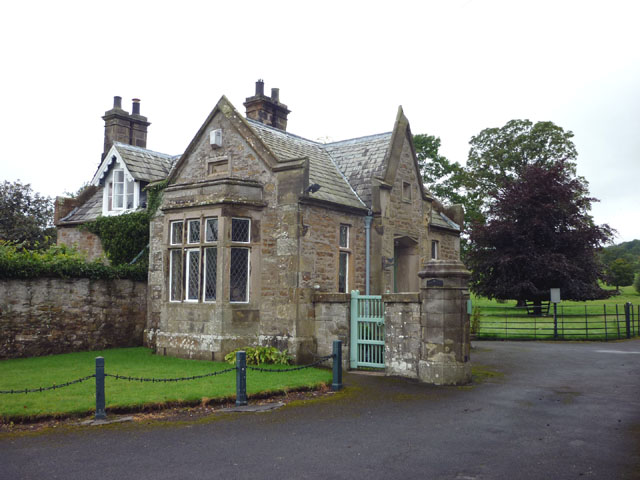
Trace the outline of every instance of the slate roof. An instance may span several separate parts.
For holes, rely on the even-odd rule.
[[[70,225],[84,223],[88,221],[96,219],[102,212],[103,196],[103,187],[96,188],[96,192],[91,196],[81,205],[72,210],[69,214],[58,221],[58,225]]]
[[[114,142],[115,147],[122,158],[134,179],[141,181],[150,182],[162,180],[166,179],[172,167],[179,157],[161,153],[146,149],[118,142]]]
[[[316,183],[322,187],[310,196],[313,198],[351,207],[364,208],[364,204],[342,174],[326,149],[326,145],[299,137],[288,132],[273,128],[251,119],[247,119],[250,126],[279,159],[284,160],[298,159],[304,157],[309,158],[309,185]]]
[[[369,206],[371,206],[371,185],[373,176],[383,176],[385,169],[385,159],[391,140],[392,132],[334,142],[322,146],[328,152],[359,197]]]
[[[460,226],[447,217],[444,213],[440,212],[435,212],[432,214],[431,223],[434,227],[435,226],[451,230],[460,231]]]

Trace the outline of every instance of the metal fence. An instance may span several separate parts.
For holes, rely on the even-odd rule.
[[[109,377],[118,380],[140,382],[165,383],[187,381],[226,374],[232,371],[236,371],[236,406],[245,406],[248,402],[246,380],[246,374],[247,370],[259,371],[265,373],[284,373],[318,366],[328,360],[333,360],[332,375],[332,391],[338,391],[343,387],[342,380],[342,342],[337,340],[333,342],[333,351],[331,355],[320,357],[312,364],[285,368],[274,369],[250,366],[246,362],[246,352],[240,350],[236,354],[236,362],[235,366],[222,370],[201,375],[171,378],[136,377],[109,373],[105,372],[105,361],[103,357],[95,357],[95,373],[87,376],[60,384],[46,387],[0,390],[0,394],[24,394],[41,392],[63,388],[95,378],[96,392],[96,405],[95,420],[106,419],[105,377]]]
[[[552,311],[535,314],[530,307],[488,306],[474,307],[471,316],[471,328],[477,339],[545,340],[585,340],[604,341],[630,338],[640,335],[640,305],[627,304],[620,305],[558,305],[556,312]]]

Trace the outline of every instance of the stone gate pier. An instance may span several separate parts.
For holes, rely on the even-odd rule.
[[[385,308],[384,316],[385,328],[385,374],[419,379],[422,382],[439,385],[458,385],[468,383],[471,379],[470,354],[470,324],[466,306],[469,298],[468,281],[470,274],[461,262],[432,260],[427,263],[425,269],[419,273],[421,286],[419,293],[406,293],[386,294],[382,296]]]
[[[461,261],[443,261],[433,260],[428,262],[425,269],[418,274],[421,279],[420,299],[421,303],[421,334],[420,357],[418,364],[418,378],[422,381],[438,385],[456,385],[471,382],[470,349],[470,325],[467,304],[469,297],[468,282],[470,274]]]

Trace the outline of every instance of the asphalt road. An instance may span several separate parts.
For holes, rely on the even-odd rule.
[[[116,426],[88,427],[35,435],[7,435],[0,437],[0,479],[69,479],[80,478],[112,479],[198,479],[202,478],[301,479],[307,478],[370,479],[625,479],[640,478],[640,339],[622,342],[594,343],[475,342],[471,360],[482,371],[497,372],[468,387],[433,387],[402,379],[345,374],[346,390],[340,394],[263,413],[219,413],[199,422],[175,424],[121,424]]]

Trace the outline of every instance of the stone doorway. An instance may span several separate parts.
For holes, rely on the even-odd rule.
[[[407,236],[394,238],[394,293],[419,292],[419,279],[418,275],[419,269],[419,259],[418,244],[417,240]]]

